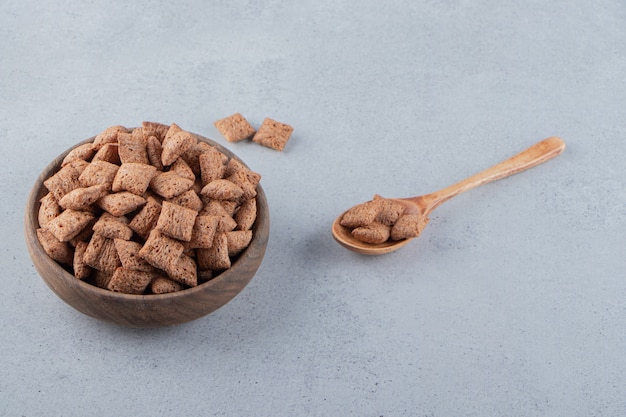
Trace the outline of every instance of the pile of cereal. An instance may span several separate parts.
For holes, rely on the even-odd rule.
[[[254,142],[281,152],[289,140],[293,131],[293,127],[287,124],[281,123],[266,117],[257,132],[248,121],[238,112],[232,115],[214,122],[215,126],[226,139],[228,142],[239,142],[250,138]]]
[[[168,125],[152,122],[143,122],[141,127],[133,129],[117,126],[108,127],[91,142],[76,146],[64,159],[59,170],[43,182],[49,193],[42,198],[38,216],[39,226],[37,236],[47,254],[56,261],[67,266],[77,278],[109,290],[132,294],[155,294],[179,291],[207,281],[230,267],[232,262],[251,242],[257,212],[256,191],[261,176],[244,165],[174,124]]]
[[[352,236],[363,242],[373,244],[383,243],[389,240],[395,241],[417,237],[428,223],[428,218],[417,214],[405,213],[405,205],[398,201],[392,199],[388,199],[375,195],[372,200],[353,207],[344,213],[340,221],[341,225],[350,229]]]

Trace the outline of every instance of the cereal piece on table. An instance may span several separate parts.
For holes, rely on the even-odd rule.
[[[138,235],[144,239],[146,239],[151,231],[156,225],[161,209],[161,205],[152,197],[148,197],[146,203],[138,213],[133,218],[129,224],[129,227]]]
[[[242,199],[247,200],[256,197],[257,193],[256,189],[259,181],[260,181],[260,177],[257,173],[257,175],[251,171],[247,172],[246,170],[240,170],[227,177],[226,179],[241,188],[243,191]]]
[[[256,219],[257,213],[257,206],[256,199],[252,198],[243,202],[235,214],[234,219],[237,224],[237,230],[247,230],[251,229]]]
[[[89,277],[91,274],[92,269],[85,263],[83,258],[88,244],[87,242],[78,242],[75,248],[73,260],[73,266],[74,276],[78,279],[83,280]]]
[[[180,131],[165,138],[162,144],[163,152],[162,150],[161,161],[164,166],[169,166],[177,159],[194,145],[198,142],[196,139],[190,132],[184,131]]]
[[[142,247],[141,243],[122,239],[114,239],[114,244],[122,265],[124,268],[148,272],[154,271],[154,267],[143,259],[139,254]]]
[[[94,144],[89,142],[77,146],[68,153],[62,161],[61,166],[64,166],[75,160],[82,160],[87,161],[94,156],[96,150]]]
[[[289,125],[278,122],[269,118],[266,118],[252,139],[255,142],[278,151],[282,151],[289,140],[294,128]]]
[[[178,282],[170,279],[164,276],[155,276],[150,285],[150,289],[152,293],[157,294],[162,294],[175,292],[183,290],[185,287]]]
[[[363,242],[373,244],[382,243],[388,240],[390,235],[390,227],[379,223],[374,223],[367,225],[358,227],[352,230],[351,234],[357,239]]]
[[[147,137],[146,148],[148,157],[150,164],[156,168],[160,171],[163,171],[164,167],[161,161],[162,150],[162,146],[160,141],[154,136]]]
[[[181,194],[168,200],[170,202],[177,205],[194,210],[198,213],[202,208],[203,204],[200,198],[194,190],[188,190]]]
[[[107,289],[108,284],[113,276],[113,271],[102,271],[95,269],[92,274],[93,276],[90,281],[96,286],[100,288]]]
[[[121,266],[121,262],[117,253],[113,239],[109,239],[97,233],[94,233],[87,247],[83,256],[83,259],[86,264],[97,270],[113,273],[117,267]]]
[[[94,232],[98,233],[103,236],[110,239],[117,239],[130,240],[132,236],[133,232],[129,226],[128,227],[129,222],[127,218],[123,216],[118,217],[114,216],[107,212],[104,212],[96,222],[93,227]]]
[[[196,177],[193,171],[187,163],[182,157],[178,157],[170,167],[169,171],[177,173],[181,177],[188,179],[195,182]]]
[[[115,292],[138,295],[144,293],[144,292],[152,280],[153,276],[151,272],[140,271],[124,268],[126,267],[118,267],[114,272],[106,287],[108,289]]]
[[[212,147],[198,156],[202,182],[203,186],[217,179],[223,178],[226,170],[226,165],[223,156],[224,156],[220,151],[213,147]]]
[[[138,163],[149,164],[149,160],[146,147],[146,142],[141,131],[141,128],[137,128],[130,133],[118,133],[118,151],[121,163],[125,163],[134,162]]]
[[[230,268],[231,264],[231,261],[228,254],[228,244],[226,235],[223,233],[217,233],[215,236],[214,241],[210,248],[204,249],[196,249],[197,263],[200,270],[224,270]]]
[[[84,187],[88,187],[96,185],[105,185],[107,190],[111,190],[113,181],[118,170],[119,166],[106,161],[101,160],[92,162],[83,170],[79,177],[80,184]]]
[[[78,188],[82,185],[79,180],[80,175],[79,171],[70,164],[62,168],[56,173],[42,182],[44,186],[49,190],[57,201],[58,201],[66,194],[74,189]]]
[[[73,261],[73,251],[71,246],[66,242],[59,241],[48,229],[38,228],[36,231],[38,239],[47,255],[54,260],[60,263],[68,265],[72,265]]]
[[[191,240],[195,219],[198,213],[197,211],[173,204],[167,201],[163,201],[162,207],[160,215],[155,229],[170,237],[187,242]]]
[[[351,208],[343,214],[340,224],[346,227],[352,228],[365,226],[374,222],[378,213],[378,205],[373,201],[369,201],[357,205]]]
[[[99,149],[93,157],[91,161],[92,163],[96,161],[105,161],[116,165],[120,165],[120,160],[118,150],[118,143],[106,143]]]
[[[68,209],[63,211],[60,215],[49,221],[46,227],[60,242],[68,242],[82,231],[85,226],[94,218],[93,214],[87,212]]]
[[[231,182],[225,179],[218,179],[209,183],[203,187],[201,191],[201,195],[205,196],[212,199],[219,200],[239,200],[243,196],[244,192],[242,188]]]
[[[233,230],[237,227],[237,223],[225,209],[218,200],[209,200],[205,205],[198,215],[203,216],[209,215],[212,216],[217,216],[219,220],[216,232],[225,232]]]
[[[152,265],[160,269],[165,270],[177,262],[178,258],[183,254],[184,248],[183,244],[175,239],[169,237],[156,230],[152,230],[149,235],[139,254],[142,258]]]
[[[392,226],[400,217],[404,213],[405,207],[402,203],[391,199],[387,199],[376,195],[373,200],[376,205],[377,203],[377,209],[378,211],[375,220],[375,222],[383,224],[387,226]]]
[[[415,214],[403,214],[392,227],[390,237],[395,241],[404,239],[417,237],[428,223],[429,219],[426,217]]]
[[[88,187],[83,187],[77,188],[64,195],[58,203],[63,209],[68,209],[88,211],[93,204],[100,198],[106,194],[106,186],[101,184]]]
[[[207,248],[211,247],[219,222],[219,216],[197,216],[193,227],[191,240],[189,242],[189,246],[192,248]]]
[[[38,222],[40,227],[45,227],[49,221],[53,219],[59,215],[62,210],[54,196],[50,192],[40,199],[40,205],[38,213]]]
[[[228,142],[237,142],[251,138],[255,134],[255,130],[245,118],[239,113],[234,114],[214,122],[214,125],[226,139]]]
[[[242,252],[246,248],[248,247],[252,239],[253,234],[251,230],[238,230],[236,231],[231,231],[225,233],[227,239],[228,253],[230,257],[235,256]]]
[[[169,129],[169,126],[158,122],[142,121],[142,131],[143,135],[146,140],[150,137],[155,137],[161,143],[164,139],[166,134]]]
[[[147,200],[142,197],[127,191],[123,191],[117,193],[105,195],[99,199],[97,203],[99,207],[116,217],[123,216],[135,210],[145,204]]]
[[[163,172],[156,175],[150,182],[150,187],[154,192],[163,197],[169,199],[175,197],[192,188],[195,182],[182,177],[174,172]]]
[[[197,268],[196,261],[192,258],[184,254],[182,254],[176,261],[168,267],[167,272],[170,278],[187,286],[193,287],[198,285]]]
[[[128,191],[140,196],[144,194],[147,189],[153,177],[157,175],[157,168],[149,164],[135,163],[122,163],[117,172],[112,184],[112,192],[124,191]]]
[[[116,126],[111,126],[102,131],[101,133],[96,136],[93,142],[95,148],[99,149],[103,146],[108,143],[113,143],[117,142],[118,138],[118,133],[122,132],[126,133],[130,131],[125,127],[120,125],[114,125]]]

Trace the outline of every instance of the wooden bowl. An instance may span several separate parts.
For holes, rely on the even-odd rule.
[[[68,304],[80,312],[97,319],[129,327],[160,327],[180,324],[200,318],[220,308],[240,293],[253,277],[261,263],[267,246],[269,234],[269,210],[264,191],[259,183],[257,190],[257,217],[253,229],[253,238],[247,249],[239,255],[230,268],[207,282],[178,292],[166,294],[132,295],[114,292],[100,288],[76,278],[46,254],[37,237],[39,200],[48,192],[42,182],[58,170],[63,159],[72,149],[68,149],[48,165],[37,179],[29,195],[25,215],[25,236],[28,249],[34,265],[41,277],[53,292]],[[198,139],[218,148],[223,153],[242,162],[235,154],[210,139],[194,134]],[[92,137],[77,145],[92,141],[96,137]]]

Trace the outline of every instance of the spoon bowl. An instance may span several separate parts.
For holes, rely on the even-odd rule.
[[[553,136],[539,142],[519,153],[489,168],[441,190],[421,196],[406,198],[392,199],[405,205],[405,213],[412,213],[428,218],[429,214],[439,206],[453,197],[461,193],[493,181],[510,176],[538,165],[551,159],[562,153],[565,148],[565,143],[561,138]],[[397,241],[389,240],[382,243],[372,244],[360,241],[353,236],[350,229],[340,223],[345,212],[336,218],[332,225],[331,231],[334,238],[340,245],[354,252],[367,255],[379,255],[392,252],[406,245],[412,239],[405,239]]]

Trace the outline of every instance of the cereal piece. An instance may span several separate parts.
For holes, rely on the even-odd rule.
[[[106,287],[108,289],[115,292],[138,295],[144,293],[151,281],[154,275],[150,272],[138,271],[122,267],[118,267],[114,272]]]
[[[165,198],[169,199],[175,197],[192,188],[195,182],[185,178],[184,178],[173,172],[163,172],[155,176],[150,183],[150,188],[156,193]]]
[[[154,267],[143,259],[139,254],[142,247],[141,243],[122,239],[114,239],[115,247],[123,267],[129,269],[148,272],[154,271]]]
[[[217,200],[211,200],[205,205],[199,214],[201,216],[209,215],[212,216],[217,216],[219,219],[219,221],[216,232],[225,232],[233,230],[237,227],[237,223]]]
[[[377,209],[378,211],[375,220],[375,222],[383,224],[387,226],[392,226],[400,217],[404,213],[405,207],[401,202],[396,201],[392,199],[387,199],[376,195],[373,200],[374,203],[377,204]]]
[[[201,195],[217,200],[238,200],[243,196],[244,192],[240,187],[230,181],[223,179],[218,179],[209,183],[201,189]]]
[[[207,282],[214,278],[215,274],[212,270],[204,270],[198,269],[198,282],[201,283]]]
[[[215,147],[203,141],[199,141],[192,146],[185,152],[180,156],[189,166],[197,177],[201,176],[201,172],[199,160],[199,156],[203,153],[215,148]],[[228,158],[227,156],[222,154],[227,160]]]
[[[73,264],[73,252],[71,246],[66,242],[59,241],[48,229],[38,228],[36,231],[38,239],[47,255],[54,260],[62,264],[71,265]]]
[[[109,239],[95,232],[90,240],[83,256],[83,261],[88,265],[97,270],[113,273],[117,267],[121,266],[121,262],[117,253],[113,239]]]
[[[278,122],[267,117],[263,122],[257,133],[254,136],[252,140],[257,143],[275,150],[282,151],[290,138],[294,128],[289,125]]]
[[[57,202],[67,193],[81,186],[79,179],[80,173],[73,165],[69,164],[62,168],[56,173],[44,181],[43,184],[53,195]]]
[[[194,210],[198,213],[202,208],[203,204],[200,198],[194,190],[189,190],[173,198],[168,200],[170,202],[174,204]]]
[[[187,242],[191,240],[195,219],[198,213],[194,210],[173,204],[167,201],[163,201],[162,207],[160,215],[155,229],[160,231],[164,234],[173,238]]]
[[[172,123],[168,128],[168,129],[162,142],[167,140],[169,141],[176,134],[182,131],[183,131],[183,129],[175,123]]]
[[[232,175],[236,172],[240,170],[248,170],[250,169],[246,166],[240,161],[235,158],[232,158],[226,162],[226,171],[223,176],[224,178],[228,177]]]
[[[189,242],[189,246],[192,248],[207,248],[211,247],[220,219],[218,216],[197,216],[193,227],[191,240]]]
[[[368,225],[374,222],[378,213],[378,204],[373,201],[367,201],[369,202],[362,203],[351,208],[343,214],[340,224],[349,228],[354,228]]]
[[[230,176],[225,178],[239,187],[243,190],[242,200],[247,200],[256,197],[257,193],[256,189],[257,185],[260,180],[260,175],[248,170],[239,170],[234,173]]]
[[[166,136],[162,144],[163,149],[161,159],[164,166],[168,166],[170,165],[197,142],[196,138],[191,133],[184,131],[180,131],[172,135]]]
[[[141,128],[137,128],[130,133],[118,133],[118,145],[119,143],[118,152],[122,164],[131,162],[147,164],[150,163],[147,152],[146,145],[146,141],[143,136]]]
[[[167,125],[156,122],[142,121],[142,133],[146,141],[150,137],[155,137],[159,142],[163,141],[170,127]]]
[[[40,227],[45,227],[48,222],[56,217],[60,214],[62,210],[57,201],[54,197],[52,193],[47,193],[40,201],[40,205],[38,213],[38,220]]]
[[[408,238],[413,238],[418,236],[427,224],[429,220],[428,217],[421,216],[416,214],[403,214],[392,227],[390,236],[392,240],[400,240]]]
[[[213,200],[218,202],[224,209],[227,214],[231,217],[233,217],[237,210],[239,206],[239,202],[237,201],[225,200]]]
[[[231,261],[228,255],[228,244],[226,235],[223,233],[217,233],[215,236],[214,241],[210,248],[204,249],[196,249],[198,267],[202,270],[222,270],[230,268],[231,264]]]
[[[193,287],[198,285],[197,268],[196,261],[192,258],[183,254],[176,260],[176,262],[170,265],[166,270],[170,278],[187,286]]]
[[[76,244],[73,260],[73,266],[74,276],[78,279],[83,280],[87,278],[91,275],[92,269],[84,261],[83,257],[86,250],[88,246],[88,242],[78,242],[77,246]]]
[[[238,142],[250,138],[255,134],[255,130],[245,118],[240,113],[236,113],[232,115],[214,122],[214,125],[226,139],[228,142]]]
[[[157,170],[162,171],[164,167],[161,161],[162,150],[162,146],[160,141],[154,136],[151,136],[147,138],[146,148],[149,160],[151,165],[157,168]]]
[[[107,289],[107,287],[113,275],[113,271],[101,271],[97,269],[93,271],[93,276],[92,280],[95,286],[96,286],[100,288]]]
[[[147,197],[147,201],[143,208],[135,215],[129,224],[129,227],[142,238],[146,239],[151,231],[155,226],[159,217],[161,209],[161,205],[152,197]]]
[[[94,186],[83,188],[77,188],[64,195],[58,203],[62,208],[67,209],[79,210],[86,211],[90,210],[91,206],[100,198],[106,194],[106,185],[95,185]]]
[[[227,239],[228,253],[231,257],[235,256],[242,252],[250,243],[252,239],[253,234],[251,230],[240,230],[236,231],[231,231],[225,233]]]
[[[72,238],[69,242],[73,247],[77,246],[79,242],[89,242],[93,234],[93,228],[98,218],[94,216],[89,222],[76,236]]]
[[[152,230],[142,248],[139,252],[139,256],[155,267],[164,270],[175,264],[184,251],[184,247],[182,243],[161,233],[159,230]]]
[[[256,199],[252,198],[243,202],[237,211],[234,216],[234,220],[236,221],[238,230],[247,230],[251,229],[256,219],[257,213],[257,206]]]
[[[107,190],[111,190],[113,181],[118,170],[119,166],[106,161],[101,160],[92,162],[88,165],[80,175],[79,180],[82,187],[88,187],[96,185],[105,185]]]
[[[91,213],[69,209],[63,211],[60,215],[49,221],[46,227],[60,242],[67,242],[76,236],[94,217]]]
[[[212,147],[205,152],[199,155],[199,164],[201,173],[202,185],[206,185],[214,180],[223,178],[226,170],[226,165],[224,161],[223,155],[220,151],[213,147]]]
[[[373,244],[382,243],[388,240],[390,235],[390,227],[379,223],[373,223],[368,225],[358,227],[352,230],[351,234],[357,239],[363,242],[369,243]]]
[[[180,283],[163,276],[156,276],[152,281],[150,285],[150,289],[152,293],[157,294],[162,294],[175,292],[183,290],[185,287]]]
[[[188,179],[195,182],[196,177],[192,170],[182,157],[178,157],[175,161],[170,167],[169,171],[177,173],[181,177]]]
[[[108,194],[99,199],[97,203],[99,207],[113,215],[119,217],[132,212],[146,203],[146,199],[127,191],[123,191],[113,194]]]
[[[151,165],[131,162],[132,163],[122,163],[117,172],[112,185],[112,191],[115,192],[127,190],[137,195],[143,195],[147,189],[153,177],[157,175],[157,168]]]
[[[132,236],[133,232],[128,225],[129,221],[125,216],[117,217],[105,212],[96,222],[93,227],[94,232],[98,233],[103,236],[110,239],[119,239],[130,240]]]
[[[103,146],[108,143],[113,143],[117,142],[118,138],[118,133],[121,132],[125,133],[130,131],[126,127],[118,125],[114,125],[116,126],[111,126],[107,128],[95,137],[93,142],[95,149],[99,149]]]
[[[70,151],[62,161],[61,166],[64,166],[75,160],[82,160],[87,161],[94,156],[96,150],[94,144],[89,142],[77,146]]]
[[[118,143],[106,143],[100,148],[92,158],[91,162],[100,161],[104,161],[109,162],[113,164],[117,165],[121,164],[118,151]]]

